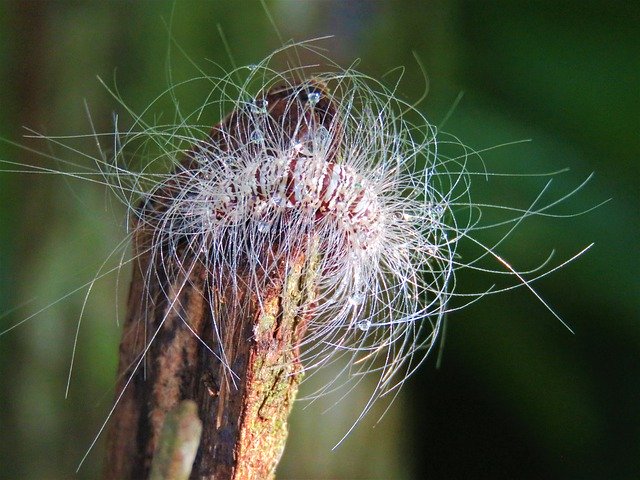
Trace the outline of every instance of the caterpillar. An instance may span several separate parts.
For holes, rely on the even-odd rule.
[[[133,209],[134,274],[120,352],[121,366],[108,445],[128,445],[132,438],[151,438],[123,456],[118,448],[109,448],[109,477],[147,477],[156,440],[166,412],[182,399],[194,399],[217,419],[205,427],[203,445],[215,445],[218,452],[234,451],[233,436],[247,410],[234,410],[240,393],[253,391],[244,378],[253,378],[253,347],[260,351],[259,372],[275,372],[265,383],[295,385],[301,364],[307,372],[346,356],[351,379],[376,370],[380,376],[373,398],[395,388],[419,348],[429,350],[435,342],[447,305],[455,241],[448,241],[443,220],[431,211],[439,209],[443,217],[448,207],[418,166],[433,138],[411,132],[398,115],[358,79],[358,72],[323,74],[306,79],[280,77],[264,82],[266,67],[252,67],[252,75],[263,75],[258,95],[249,101],[235,100],[236,109],[203,139],[196,142],[142,199]],[[277,427],[281,407],[292,400],[288,397],[274,403],[259,403],[267,431]],[[226,461],[211,463],[215,457],[203,454],[196,462],[199,474],[218,475]],[[127,137],[123,136],[122,151],[126,153]],[[202,359],[202,346],[209,358]]]
[[[233,283],[239,276],[250,278],[249,291],[263,292],[269,288],[269,268],[316,243],[320,254],[317,299],[304,307],[310,311],[306,337],[301,344],[303,363],[307,369],[321,365],[341,354],[350,354],[361,369],[372,368],[380,354],[386,358],[379,392],[391,387],[396,373],[416,350],[432,346],[448,307],[449,287],[453,277],[455,240],[448,240],[443,217],[450,214],[447,202],[452,192],[439,193],[432,181],[436,165],[420,166],[434,141],[429,126],[420,140],[389,106],[390,96],[378,98],[354,72],[338,72],[300,81],[278,76],[274,87],[263,87],[253,100],[237,100],[238,109],[195,145],[134,212],[137,230],[148,238],[143,242],[153,256],[179,258],[179,271],[188,271],[191,262],[205,261],[214,284],[231,284],[235,290],[241,287]],[[270,261],[263,258],[268,245]],[[253,65],[253,75],[261,69]],[[335,93],[328,90],[336,82]]]

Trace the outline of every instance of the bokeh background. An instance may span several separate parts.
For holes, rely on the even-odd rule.
[[[489,172],[532,173],[571,168],[553,180],[550,196],[562,196],[595,171],[595,177],[558,212],[578,212],[609,198],[613,199],[593,212],[570,219],[537,219],[527,223],[497,251],[522,270],[537,265],[555,248],[557,260],[566,259],[593,241],[596,245],[580,259],[536,284],[537,291],[576,332],[573,336],[525,288],[490,297],[450,316],[440,369],[432,358],[412,377],[381,422],[373,411],[337,449],[331,450],[357,416],[368,392],[359,390],[324,413],[334,399],[296,408],[279,478],[433,478],[639,478],[640,472],[639,153],[640,105],[639,3],[596,1],[433,1],[429,2],[307,1],[268,1],[269,9],[284,39],[336,35],[322,43],[335,61],[345,66],[360,57],[359,69],[377,78],[397,66],[407,67],[400,93],[408,100],[420,98],[426,82],[412,54],[416,51],[429,77],[429,95],[419,108],[436,124],[476,149],[527,139],[533,141],[487,151],[483,156]],[[0,332],[44,308],[43,312],[0,338],[0,478],[19,479],[97,478],[103,456],[100,440],[77,475],[74,470],[111,406],[119,328],[129,271],[97,281],[85,308],[68,399],[64,391],[77,325],[86,290],[64,297],[90,280],[126,232],[122,208],[100,186],[43,175],[9,173],[0,171]],[[198,65],[231,64],[216,26],[225,33],[235,64],[255,63],[281,44],[261,5],[255,2],[193,2],[3,1],[0,5],[0,137],[46,152],[52,147],[25,137],[24,125],[48,134],[89,134],[85,99],[97,130],[109,131],[116,102],[95,77],[99,75],[139,113],[167,84],[167,55],[171,37]],[[527,207],[547,179],[515,177],[478,186],[477,200]],[[0,142],[0,159],[63,169],[65,165]],[[198,73],[173,45],[171,69],[177,79]],[[458,282],[464,291],[482,291],[488,279],[462,274]],[[89,141],[77,145],[95,156],[95,146]],[[51,155],[65,158],[59,149],[51,149]]]

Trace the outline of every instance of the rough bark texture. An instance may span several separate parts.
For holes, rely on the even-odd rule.
[[[202,292],[195,290],[192,284],[205,283],[195,277],[186,289],[167,284],[153,285],[153,317],[144,318],[146,311],[139,308],[140,298],[144,298],[144,284],[139,268],[135,272],[130,294],[129,311],[121,342],[118,392],[123,392],[113,418],[109,436],[105,479],[148,479],[153,456],[166,414],[184,399],[196,401],[203,426],[202,437],[191,478],[222,479],[266,479],[271,477],[284,448],[287,432],[287,418],[297,392],[301,368],[291,345],[296,345],[304,332],[304,319],[296,316],[297,306],[309,300],[312,294],[312,274],[305,256],[301,254],[286,279],[282,278],[282,288],[268,291],[263,309],[259,308],[256,295],[245,291],[252,308],[245,311],[234,308],[234,299],[229,299],[229,313],[218,318],[229,323],[220,327],[228,333],[225,351],[237,376],[231,378],[225,366],[202,342],[214,338],[209,307]],[[155,330],[158,332],[140,362],[140,357]],[[204,266],[191,273],[195,276],[206,274]],[[214,351],[219,351],[214,344],[208,346]],[[149,325],[149,319],[155,319],[155,325]],[[182,319],[189,319],[188,328]],[[246,299],[236,299],[243,305]],[[279,274],[284,275],[284,265]],[[237,316],[242,311],[243,319]]]
[[[285,444],[287,432],[287,418],[297,392],[301,370],[296,347],[304,335],[306,320],[299,315],[314,298],[317,251],[296,252],[265,269],[268,273],[268,291],[254,292],[236,286],[254,285],[251,271],[244,275],[241,268],[228,274],[238,277],[222,286],[220,271],[212,277],[209,266],[190,258],[188,269],[170,268],[175,259],[147,253],[154,232],[139,229],[134,240],[134,252],[138,253],[129,297],[128,312],[120,347],[119,378],[116,395],[118,404],[111,421],[104,478],[117,480],[149,478],[153,457],[167,413],[184,400],[195,400],[203,426],[201,441],[190,478],[224,480],[262,480],[272,478]],[[275,126],[273,144],[281,144],[287,136],[304,138],[305,127],[313,123],[328,126],[335,119],[335,109],[326,95],[312,110],[295,107],[304,104],[311,89],[323,88],[310,82],[308,88],[274,88],[264,96],[269,107],[269,118]],[[248,121],[239,110],[214,128],[208,140],[195,146],[182,162],[182,171],[198,167],[197,162],[211,145],[231,151],[248,137]],[[180,177],[158,194],[158,198],[173,198],[180,187]],[[145,208],[161,210],[152,197]],[[275,256],[265,251],[261,263]],[[224,362],[214,352],[224,352]]]
[[[282,278],[282,288],[268,292],[263,310],[257,306],[257,298],[250,298],[251,309],[243,312],[246,318],[237,318],[238,309],[230,307],[231,314],[221,319],[229,324],[220,326],[235,335],[227,337],[228,345],[224,350],[237,376],[230,378],[226,366],[199,340],[213,338],[211,317],[203,294],[192,287],[177,289],[171,285],[154,285],[156,305],[154,309],[155,325],[149,325],[148,320],[138,314],[143,285],[140,273],[136,273],[131,288],[128,317],[125,325],[121,344],[118,391],[123,393],[113,417],[108,443],[108,454],[105,479],[142,479],[148,477],[154,451],[167,413],[183,400],[192,399],[198,404],[199,415],[203,423],[202,439],[191,478],[240,479],[264,479],[272,476],[283,449],[287,433],[287,418],[297,391],[301,368],[290,345],[296,345],[304,330],[304,319],[296,317],[296,307],[310,298],[312,281],[305,256],[301,254],[286,279]],[[145,335],[144,328],[151,333],[158,331],[140,364],[140,356],[149,340]],[[204,267],[193,274],[198,275],[206,271]],[[208,346],[214,351],[220,351],[213,345]],[[188,328],[184,323],[185,317],[189,322]],[[170,292],[166,299],[163,292]]]

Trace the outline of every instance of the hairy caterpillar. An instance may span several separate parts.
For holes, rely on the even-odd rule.
[[[189,270],[189,263],[197,254],[210,260],[213,277],[234,269],[238,256],[255,260],[249,269],[257,273],[263,264],[252,255],[266,244],[279,244],[281,257],[313,240],[319,243],[323,252],[318,301],[307,307],[312,314],[301,354],[308,368],[325,364],[342,355],[353,359],[344,370],[347,380],[359,380],[363,372],[374,371],[380,378],[372,399],[400,384],[434,343],[445,313],[454,307],[450,305],[455,269],[474,266],[476,260],[455,258],[457,242],[470,239],[479,218],[473,214],[476,205],[467,197],[470,178],[464,158],[448,158],[436,155],[435,131],[424,119],[413,125],[402,116],[411,106],[400,102],[393,91],[352,70],[302,76],[303,67],[280,75],[270,68],[271,56],[264,63],[240,70],[250,77],[238,86],[233,72],[219,79],[209,79],[249,120],[248,125],[228,120],[228,131],[206,132],[206,127],[190,126],[197,112],[182,116],[176,125],[152,125],[137,123],[131,130],[116,133],[112,155],[99,159],[108,185],[112,186],[139,222],[139,231],[153,230],[146,245],[155,256],[172,255],[187,238],[187,252],[178,252],[179,269]],[[150,162],[165,163],[164,173],[132,171],[127,165],[129,152],[136,150],[142,141],[141,151],[157,145],[161,153]],[[286,112],[301,110],[292,123],[271,122],[270,109],[279,103]],[[527,215],[543,212],[546,207],[514,212],[514,225]],[[219,248],[222,236],[234,246],[227,253]],[[183,152],[189,150],[194,165],[182,165]],[[343,126],[331,122],[339,111]],[[509,271],[508,265],[496,256],[500,268]],[[158,272],[148,271],[150,281]],[[298,77],[308,77],[312,80],[299,82]],[[150,199],[140,206],[139,197]],[[223,280],[233,282],[232,275]]]
[[[434,339],[447,306],[448,284],[454,267],[453,256],[455,241],[447,241],[442,217],[447,211],[446,194],[435,191],[430,168],[419,171],[415,163],[433,140],[414,141],[406,125],[390,123],[393,112],[356,81],[358,73],[352,72],[351,78],[337,78],[343,98],[339,100],[315,82],[281,86],[261,94],[255,103],[241,109],[190,152],[186,161],[151,196],[157,204],[151,214],[140,213],[140,229],[152,231],[149,247],[156,255],[173,255],[184,237],[188,237],[188,255],[196,257],[204,251],[213,276],[221,283],[235,281],[236,258],[248,259],[251,278],[269,277],[258,273],[265,265],[261,255],[265,244],[277,245],[272,262],[308,247],[310,242],[317,242],[322,253],[320,263],[319,296],[313,307],[307,341],[314,354],[308,354],[310,364],[322,363],[321,356],[330,357],[335,350],[352,350],[351,337],[363,338],[369,329],[378,327],[389,332],[376,337],[380,345],[366,347],[367,355],[400,340],[406,347],[397,350],[398,363],[420,346],[403,337],[417,335],[421,321],[430,318],[436,330],[429,338]],[[256,282],[250,288],[260,291],[266,287]],[[322,80],[328,84],[334,79],[329,74]],[[394,358],[386,366],[397,369]]]
[[[168,151],[169,160],[180,161],[172,172],[162,175],[139,207],[132,207],[134,244],[144,287],[141,292],[134,281],[121,352],[133,351],[121,358],[122,379],[116,403],[149,405],[149,413],[140,413],[140,429],[129,433],[130,415],[121,421],[116,413],[111,444],[120,444],[145,432],[157,432],[167,404],[166,391],[173,383],[176,398],[201,398],[205,393],[184,369],[199,364],[197,349],[172,333],[187,328],[216,360],[205,368],[214,374],[209,380],[218,410],[215,435],[237,428],[220,409],[234,401],[227,398],[242,380],[240,366],[249,364],[251,355],[242,352],[246,343],[274,343],[274,351],[292,349],[296,352],[271,366],[282,369],[282,375],[297,374],[297,361],[308,371],[347,356],[345,379],[360,379],[365,372],[377,372],[380,378],[370,401],[400,384],[418,349],[431,350],[448,307],[449,284],[453,276],[455,240],[448,240],[444,222],[452,192],[439,193],[433,180],[436,166],[422,167],[435,140],[427,123],[415,131],[399,116],[389,92],[357,72],[321,73],[306,81],[274,73],[269,67],[270,57],[261,65],[251,67],[247,83],[260,80],[255,98],[241,88],[232,114],[187,152],[183,159],[176,158],[173,148]],[[283,333],[284,321],[271,338],[264,338],[260,322],[247,333],[242,325],[231,324],[228,319],[270,315],[272,301],[283,302],[283,316],[293,308],[294,334]],[[311,291],[290,307],[286,298],[272,294],[297,277],[300,255],[310,256]],[[138,460],[119,463],[119,456],[108,462],[115,466],[111,476],[146,476],[152,450],[138,450]],[[147,355],[154,359],[153,364],[172,365],[171,381],[150,365],[145,381],[162,383],[164,393],[150,395],[138,387]],[[121,134],[121,152],[126,152],[131,135]],[[139,333],[143,322],[147,333]]]

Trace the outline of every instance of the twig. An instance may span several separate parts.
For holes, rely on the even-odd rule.
[[[195,401],[203,425],[201,441],[190,478],[224,480],[262,480],[273,478],[276,466],[283,451],[287,434],[287,419],[297,392],[301,371],[297,348],[303,338],[307,321],[305,313],[315,297],[318,256],[317,242],[307,241],[307,251],[288,251],[288,255],[277,255],[278,235],[265,245],[259,260],[240,257],[229,271],[212,271],[210,255],[194,248],[188,237],[181,241],[172,240],[172,248],[161,254],[151,246],[157,245],[159,227],[153,225],[153,219],[161,218],[168,203],[184,198],[183,174],[197,171],[202,148],[232,149],[231,142],[241,141],[247,125],[241,112],[235,112],[213,130],[209,139],[194,147],[176,173],[174,183],[166,185],[142,206],[141,219],[135,225],[134,252],[136,260],[120,350],[119,380],[116,394],[117,407],[111,420],[105,474],[108,480],[142,479],[149,478],[163,425],[169,412],[186,399]],[[268,98],[270,118],[278,125],[300,125],[301,118],[288,119],[293,114],[292,102],[298,101],[291,90],[276,90]],[[253,285],[265,285],[264,291],[251,291]],[[325,110],[320,121],[332,120]],[[243,264],[251,262],[254,268],[243,268]],[[255,275],[264,277],[256,282]]]
[[[205,346],[203,340],[215,337],[205,295],[191,285],[176,292],[175,285],[154,286],[155,299],[161,290],[173,292],[164,303],[181,305],[178,309],[156,308],[153,319],[163,319],[160,326],[147,326],[151,331],[158,330],[145,355],[145,368],[135,368],[142,348],[144,323],[136,312],[137,299],[142,297],[144,283],[139,273],[133,281],[130,299],[130,315],[124,330],[121,351],[119,391],[123,392],[113,419],[109,440],[106,479],[143,479],[148,477],[153,455],[166,414],[184,399],[195,399],[203,425],[202,440],[195,462],[192,478],[239,479],[265,479],[271,477],[283,450],[287,432],[287,418],[297,391],[300,369],[293,346],[298,343],[304,329],[303,320],[297,316],[298,306],[310,298],[312,282],[305,257],[301,255],[296,261],[281,289],[269,292],[261,310],[254,294],[245,291],[253,308],[240,318],[231,298],[226,315],[220,315],[219,329],[233,334],[224,350],[233,367],[234,379],[230,378],[227,366],[212,353],[217,345]],[[196,277],[203,273],[203,267],[196,272]],[[188,319],[189,329],[185,326],[184,319]],[[247,299],[237,299],[244,304]]]

